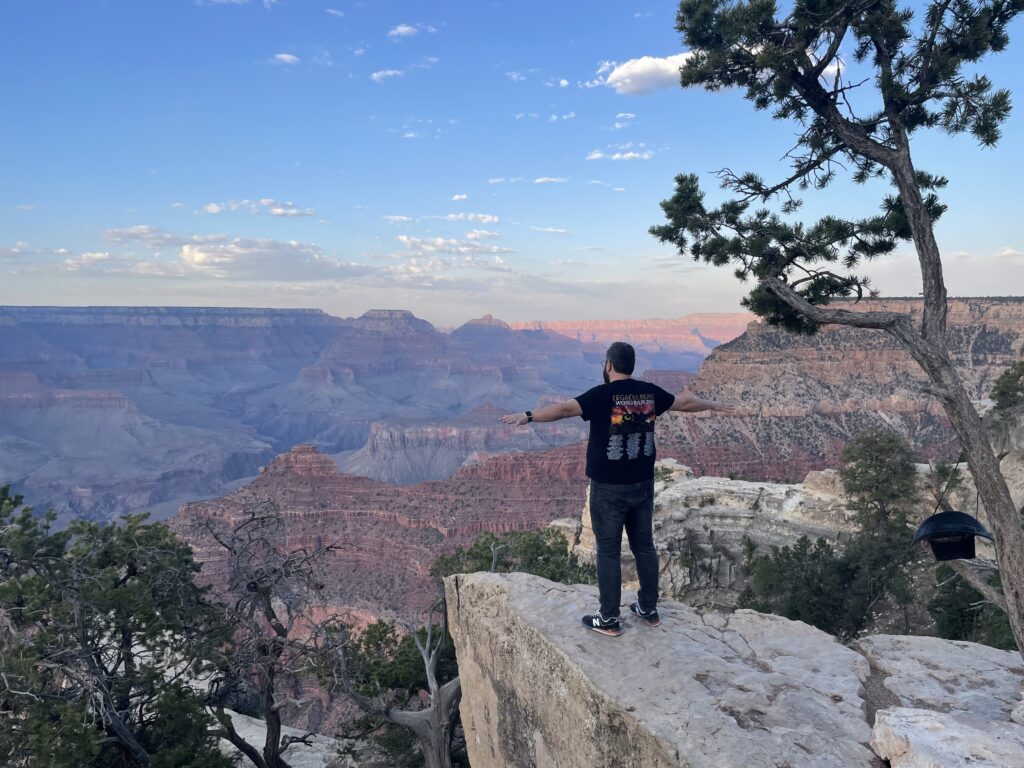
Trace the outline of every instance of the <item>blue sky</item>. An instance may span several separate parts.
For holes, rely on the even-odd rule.
[[[0,304],[143,304],[315,307],[346,317],[373,307],[405,308],[444,326],[489,312],[506,320],[671,317],[693,312],[736,311],[743,290],[726,270],[693,264],[647,235],[678,172],[699,171],[714,198],[713,171],[724,166],[778,176],[796,128],[754,111],[736,92],[682,91],[673,75],[683,48],[674,27],[674,2],[371,2],[270,0],[9,0],[0,6],[0,104]],[[1020,220],[1024,117],[1018,109],[995,150],[979,150],[968,137],[922,136],[915,151],[918,166],[950,177],[947,214],[938,230],[951,295],[1019,294],[1024,283],[1024,241]],[[871,213],[882,189],[842,185],[808,198],[804,215]],[[868,270],[884,295],[917,294],[919,281],[913,255],[905,249]],[[1021,91],[1024,40],[982,65],[998,86]]]

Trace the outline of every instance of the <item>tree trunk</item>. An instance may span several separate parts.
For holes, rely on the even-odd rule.
[[[948,356],[906,329],[899,326],[889,331],[907,347],[935,386],[936,394],[961,442],[961,446],[979,494],[984,504],[993,528],[995,551],[1005,597],[1007,613],[1018,649],[1024,656],[1024,529],[1021,516],[1015,507],[980,418]]]
[[[425,761],[426,768],[451,768],[451,744],[455,726],[455,713],[461,697],[461,685],[458,677],[440,687],[429,708],[417,711],[389,710],[385,716],[390,721],[411,730],[419,742]]]

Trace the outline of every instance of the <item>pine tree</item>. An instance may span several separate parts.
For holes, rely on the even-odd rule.
[[[772,118],[797,122],[802,132],[787,156],[792,168],[779,181],[767,182],[756,174],[722,169],[718,179],[732,198],[709,207],[696,174],[677,175],[675,195],[661,204],[669,223],[650,229],[659,240],[673,244],[681,253],[717,266],[731,266],[739,279],[756,281],[744,304],[769,322],[807,334],[828,323],[883,330],[897,340],[928,375],[931,389],[949,417],[994,528],[996,550],[1011,624],[1018,646],[1024,650],[1024,529],[972,401],[949,358],[946,334],[947,303],[941,256],[933,226],[947,209],[938,196],[948,180],[915,167],[911,139],[922,130],[938,128],[952,135],[969,133],[985,148],[996,144],[1010,109],[1010,94],[975,69],[986,55],[1004,50],[1009,42],[1008,25],[1024,8],[1021,0],[931,0],[920,14],[891,0],[799,0],[780,13],[774,0],[682,0],[676,23],[691,54],[681,69],[681,84],[713,90],[738,87],[757,110],[771,110]],[[834,304],[835,299],[871,294],[869,278],[860,272],[865,263],[890,252],[911,240],[920,264],[924,308],[919,317],[892,311],[854,311]],[[860,218],[832,214],[809,224],[797,219],[805,190],[825,188],[847,169],[858,184],[881,178],[893,185],[875,214]],[[852,60],[842,59],[843,46],[852,47]]]

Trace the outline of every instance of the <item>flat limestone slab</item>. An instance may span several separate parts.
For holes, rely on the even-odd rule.
[[[985,720],[963,714],[944,713],[928,710],[905,708],[892,708],[878,711],[871,743],[877,753],[890,761],[892,768],[1021,768],[1024,764],[1024,727],[1011,722]]]
[[[802,623],[749,611],[701,615],[684,605],[670,602],[659,605],[663,626],[652,628],[628,621],[624,636],[612,638],[589,631],[580,624],[580,616],[596,609],[597,587],[565,586],[527,575],[478,573],[446,579],[448,607],[463,687],[461,712],[473,768],[741,768],[849,768],[880,765],[868,745],[871,734],[860,692],[871,671],[866,660],[828,635]]]
[[[873,668],[884,676],[883,685],[896,699],[893,704],[900,707],[934,710],[940,712],[961,712],[989,720],[1009,720],[1014,707],[1020,704],[1024,675],[1024,661],[1019,653],[1005,651],[974,643],[921,636],[873,635],[857,641],[852,646],[863,653]],[[1024,758],[1018,765],[1024,768]]]

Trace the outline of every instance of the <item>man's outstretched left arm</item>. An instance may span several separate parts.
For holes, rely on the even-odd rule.
[[[675,400],[669,410],[683,412],[696,412],[709,410],[727,413],[735,413],[735,406],[710,400],[704,400],[685,393],[680,393],[675,396]]]
[[[550,422],[582,415],[582,410],[578,401],[574,399],[553,405],[544,407],[531,412],[532,419],[524,412],[503,415],[500,420],[506,424],[514,426],[521,426],[531,422]]]

